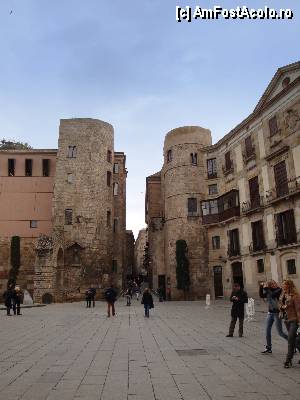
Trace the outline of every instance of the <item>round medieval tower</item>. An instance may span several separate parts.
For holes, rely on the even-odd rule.
[[[114,134],[113,127],[108,123],[93,119],[77,118],[60,120],[60,126],[53,205],[53,259],[56,270],[53,284],[56,300],[63,300],[63,291],[75,292],[77,288],[82,290],[90,285],[101,284],[111,271],[112,259],[112,244],[113,192],[112,187],[114,143]]]
[[[189,261],[189,268],[191,285],[189,292],[189,297],[194,299],[201,298],[209,291],[208,261],[208,253],[205,229],[202,225],[200,203],[205,197],[205,184],[204,147],[211,145],[211,134],[209,130],[199,127],[189,126],[175,129],[166,134],[164,145],[164,163],[162,171],[162,181],[164,212],[165,256],[165,264],[167,279],[167,289],[169,289],[170,297],[174,300],[183,298],[183,292],[177,289],[176,272],[176,240],[185,240],[188,248],[187,257]]]

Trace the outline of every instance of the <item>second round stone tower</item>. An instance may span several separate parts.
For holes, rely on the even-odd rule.
[[[207,129],[195,126],[187,126],[172,130],[166,135],[164,143],[164,164],[161,172],[164,221],[165,254],[164,254],[166,274],[168,278],[167,286],[171,300],[183,299],[183,292],[177,289],[176,272],[176,240],[185,240],[187,244],[191,285],[189,295],[192,299],[203,298],[209,291],[208,252],[205,228],[202,226],[200,205],[205,196],[205,147],[211,145],[211,132]]]

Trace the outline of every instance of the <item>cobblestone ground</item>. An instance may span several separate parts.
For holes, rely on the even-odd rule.
[[[137,400],[175,400],[179,399],[190,400],[206,399],[285,400],[300,399],[300,367],[297,363],[299,358],[298,353],[294,359],[294,366],[291,370],[282,368],[287,344],[274,333],[273,355],[261,355],[264,345],[264,313],[256,312],[256,321],[245,324],[245,338],[225,338],[228,327],[230,310],[227,303],[219,302],[206,311],[203,302],[182,302],[158,303],[149,319],[144,319],[142,306],[134,301],[132,307],[126,307],[123,300],[117,301],[117,317],[106,318],[105,303],[97,303],[95,309],[86,309],[82,303],[52,305],[41,308],[23,309],[23,316],[7,318],[1,310],[0,321],[0,398],[4,400],[70,399]]]

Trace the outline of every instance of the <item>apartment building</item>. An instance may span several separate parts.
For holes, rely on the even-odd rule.
[[[166,137],[164,151],[165,162],[162,171],[146,179],[146,220],[149,230],[149,245],[152,262],[154,287],[165,285],[171,293],[171,298],[181,298],[182,294],[176,288],[176,262],[174,252],[176,240],[185,239],[188,246],[188,257],[190,261],[191,293],[192,298],[203,297],[206,291],[216,297],[229,295],[233,282],[240,282],[251,296],[257,296],[259,283],[267,279],[274,279],[279,282],[290,277],[300,289],[300,248],[299,244],[300,232],[300,61],[278,69],[253,111],[249,116],[214,145],[210,143],[210,132],[198,127],[184,127],[170,132]]]

